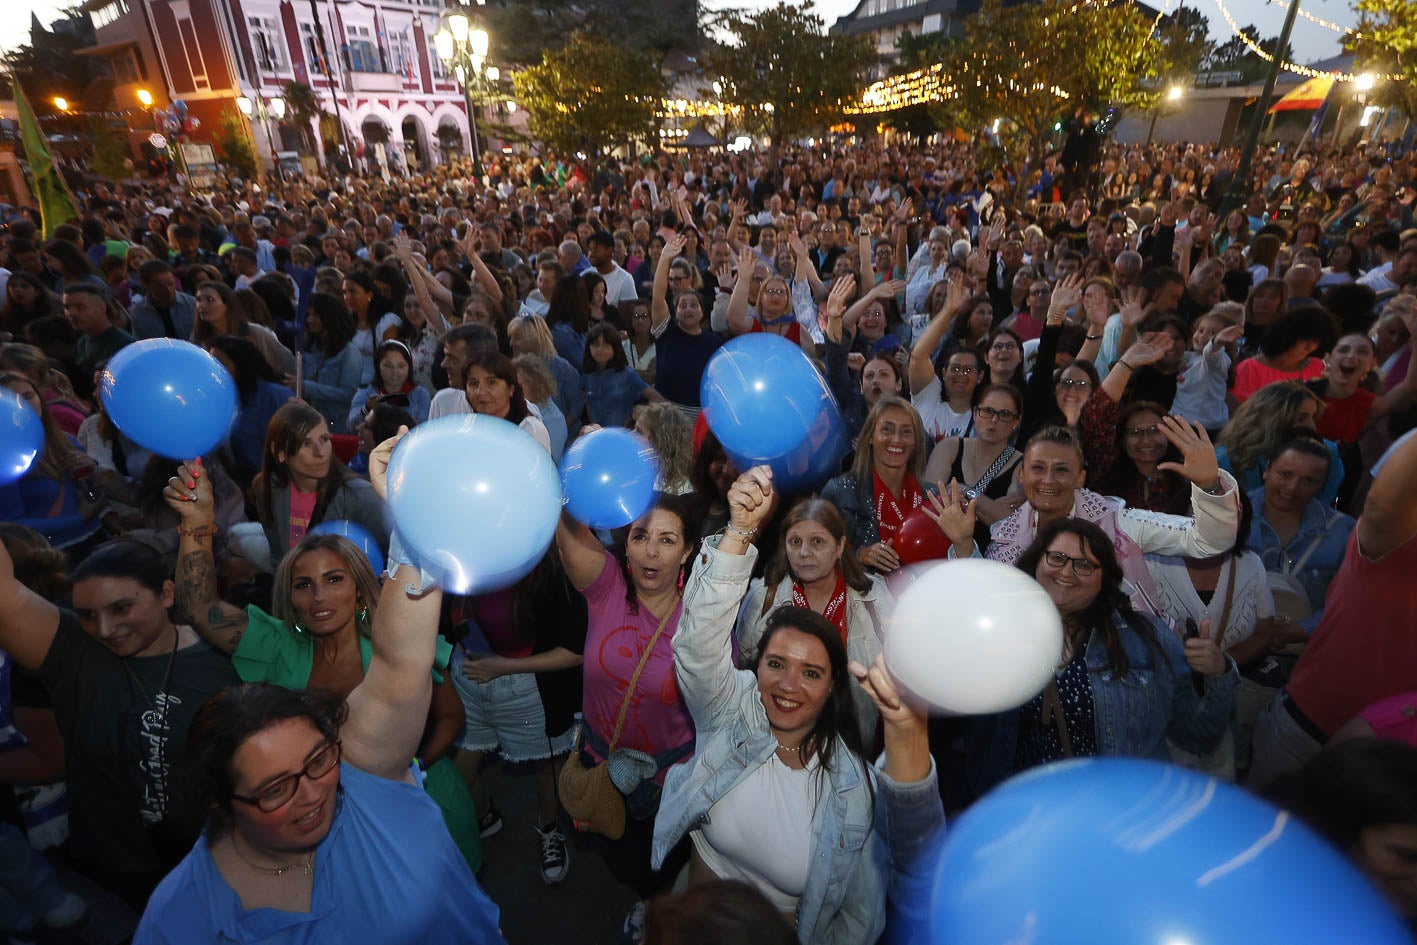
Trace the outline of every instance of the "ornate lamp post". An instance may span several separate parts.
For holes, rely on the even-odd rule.
[[[278,122],[283,121],[286,111],[286,103],[283,98],[276,96],[267,99],[258,95],[255,99],[243,95],[236,99],[236,106],[249,121],[253,119],[252,124],[259,122],[267,139],[273,162],[274,172],[277,180],[283,180],[278,151],[277,139],[270,123],[271,115]]]
[[[475,176],[480,176],[482,169],[482,153],[477,121],[477,106],[488,99],[500,77],[500,69],[488,64],[489,36],[486,30],[473,25],[473,8],[459,5],[445,10],[443,14],[443,25],[434,36],[435,49],[440,59],[452,71],[464,93],[466,110],[468,114]]]

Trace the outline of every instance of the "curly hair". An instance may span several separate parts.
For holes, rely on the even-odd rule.
[[[1321,415],[1324,403],[1320,396],[1297,381],[1284,381],[1263,386],[1236,409],[1219,437],[1219,444],[1228,451],[1231,470],[1238,475],[1257,466],[1291,430],[1302,425],[1301,410],[1306,403],[1314,403]]]
[[[658,458],[662,482],[667,491],[674,491],[691,481],[693,466],[692,426],[682,412],[672,403],[661,401],[644,406],[635,427],[649,440]]]

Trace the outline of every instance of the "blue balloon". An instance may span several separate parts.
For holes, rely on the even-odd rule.
[[[839,408],[826,383],[799,345],[775,335],[755,332],[731,340],[710,358],[701,382],[701,401],[710,428],[740,471],[762,463],[772,467],[776,481],[786,489],[817,485],[836,473],[848,443]]]
[[[562,505],[559,475],[549,453],[526,432],[505,420],[483,415],[460,415],[439,418],[414,428],[396,447],[388,469],[389,503],[400,536],[421,567],[433,573],[445,589],[458,594],[482,593],[510,586],[531,570],[544,555],[554,536]]]
[[[205,455],[225,440],[237,411],[237,385],[222,365],[204,349],[188,342],[156,337],[129,345],[114,355],[100,378],[99,389],[105,411],[120,431],[135,443],[149,451],[173,459],[185,460]]]
[[[356,523],[346,520],[323,521],[310,529],[307,534],[316,535],[336,535],[347,539],[363,552],[377,577],[385,571],[385,559],[379,543],[366,529]]]
[[[593,528],[616,528],[637,520],[653,503],[658,463],[652,447],[643,439],[629,430],[607,427],[577,439],[564,455],[561,466],[561,483],[567,512],[575,519]]]
[[[26,474],[43,448],[44,440],[44,431],[41,417],[25,403],[19,394],[6,388],[0,388],[0,485],[6,485],[19,480]]]
[[[1109,758],[1068,761],[1039,768],[1012,779],[969,809],[945,837],[934,865],[928,912],[928,934],[919,940],[941,945],[1123,943],[1130,945],[1237,945],[1254,942],[1360,942],[1370,945],[1412,942],[1404,926],[1377,891],[1344,857],[1293,817],[1237,787],[1186,769],[1153,761]]]

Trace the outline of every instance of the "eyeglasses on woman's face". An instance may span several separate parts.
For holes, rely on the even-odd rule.
[[[1006,408],[997,408],[980,405],[974,408],[976,415],[980,418],[986,420],[1000,420],[1007,423],[1012,422],[1020,417],[1019,412]]]
[[[263,812],[271,813],[287,805],[296,795],[302,778],[318,780],[328,775],[338,763],[341,755],[341,742],[337,739],[327,743],[313,754],[300,771],[282,777],[266,785],[254,795],[232,795],[233,800],[256,806]]]
[[[1070,564],[1075,575],[1079,577],[1088,577],[1096,573],[1100,566],[1085,558],[1078,558],[1072,557],[1061,551],[1044,551],[1044,558],[1048,565],[1057,571]]]
[[[950,364],[947,368],[948,373],[955,375],[972,375],[976,373],[976,369],[973,365],[967,364]]]
[[[1020,348],[1014,341],[996,341],[990,347],[990,351],[1001,352],[1007,352],[1016,351]]]
[[[1087,390],[1091,388],[1092,384],[1089,378],[1064,378],[1058,381],[1058,387],[1063,390]]]

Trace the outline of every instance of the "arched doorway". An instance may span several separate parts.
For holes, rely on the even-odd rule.
[[[428,145],[423,124],[415,115],[406,115],[401,122],[401,129],[406,166],[410,171],[423,169],[429,165]]]
[[[365,146],[364,158],[367,168],[388,167],[390,162],[387,150],[390,139],[390,129],[382,119],[374,115],[368,115],[361,124],[361,137]]]
[[[442,153],[444,161],[449,161],[464,154],[464,132],[455,119],[445,114],[440,120],[436,134]]]

